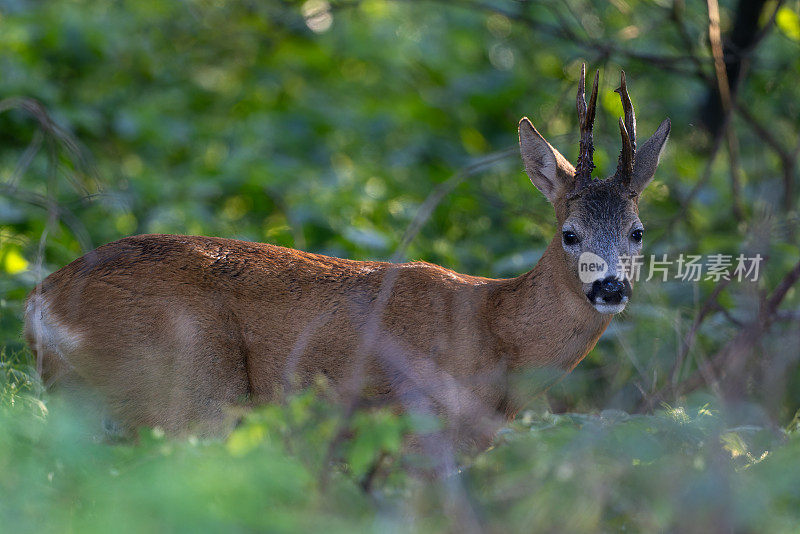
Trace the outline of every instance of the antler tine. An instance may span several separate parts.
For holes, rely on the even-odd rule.
[[[615,90],[620,96],[625,117],[620,119],[620,128],[622,140],[622,148],[620,153],[618,166],[617,175],[622,177],[627,182],[632,175],[636,148],[636,124],[635,113],[627,89],[625,73],[621,70],[620,87]]]
[[[627,89],[625,72],[621,71],[620,87],[614,90],[620,95],[625,116],[625,125],[629,135],[631,144],[635,152],[635,144],[636,124],[635,113]]]
[[[594,168],[593,157],[594,150],[593,141],[593,124],[595,115],[599,81],[599,70],[595,73],[593,87],[588,106],[585,100],[585,65],[583,63],[576,100],[581,135],[579,153],[576,169],[576,189],[579,189],[591,182],[591,174]]]
[[[622,149],[619,158],[617,174],[627,185],[633,175],[634,153],[632,149],[633,141],[621,116],[619,119],[619,124],[622,141]]]
[[[599,75],[599,68],[595,74],[592,93],[590,97],[590,101],[588,107],[589,119],[589,129],[591,133],[591,131],[595,117],[596,103],[598,95]]]

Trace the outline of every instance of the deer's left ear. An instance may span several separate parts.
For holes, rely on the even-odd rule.
[[[520,150],[525,169],[531,181],[545,196],[552,203],[574,187],[575,176],[575,169],[556,149],[552,147],[534,127],[526,116],[519,122],[519,132]]]
[[[631,181],[631,187],[640,194],[652,180],[664,149],[670,132],[671,124],[669,119],[665,119],[651,137],[637,149],[635,154],[633,175]]]

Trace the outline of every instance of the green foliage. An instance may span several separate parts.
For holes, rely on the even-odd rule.
[[[526,114],[569,159],[576,151],[576,120],[572,97],[581,61],[603,70],[596,134],[598,176],[610,173],[618,151],[616,72],[627,70],[642,139],[667,115],[674,124],[666,156],[642,203],[647,254],[759,253],[769,258],[759,284],[734,284],[719,297],[723,305],[701,328],[685,369],[671,369],[680,345],[673,332],[684,334],[714,282],[646,282],[637,287],[634,312],[618,319],[581,370],[602,380],[573,380],[553,390],[571,410],[606,406],[635,409],[637,389],[652,391],[691,375],[697,362],[709,357],[739,328],[725,317],[752,320],[759,292],[774,287],[800,254],[796,240],[786,239],[797,213],[775,214],[783,188],[781,160],[758,132],[737,116],[732,124],[738,138],[744,218],[731,217],[730,166],[722,152],[710,163],[707,135],[695,125],[710,86],[691,74],[691,61],[681,60],[662,70],[639,54],[684,58],[691,51],[712,75],[706,43],[704,3],[598,3],[584,19],[571,21],[580,8],[557,2],[523,4],[502,1],[481,9],[376,0],[352,2],[228,4],[199,0],[187,2],[14,2],[1,9],[0,98],[18,95],[37,99],[58,127],[19,104],[0,114],[0,174],[15,186],[0,196],[0,333],[3,345],[18,351],[23,297],[39,279],[94,246],[134,233],[157,232],[205,234],[264,241],[355,259],[391,258],[421,204],[437,186],[480,157],[515,146],[518,117]],[[435,262],[465,273],[499,277],[514,276],[531,268],[555,231],[551,208],[524,175],[514,151],[470,175],[443,199],[403,256]],[[792,3],[781,6],[739,96],[778,140],[795,138],[800,90],[793,79],[800,66],[791,32],[798,12]],[[785,422],[800,405],[800,398],[790,395],[774,415]],[[581,41],[552,31],[563,11]],[[781,323],[776,344],[796,352],[796,343]],[[708,166],[710,174],[691,205],[682,204]],[[736,2],[721,5],[723,31],[729,31]],[[55,213],[29,198],[32,193],[66,211]],[[605,55],[592,38],[622,52]],[[665,19],[682,21],[683,37]],[[639,388],[619,394],[634,378]],[[787,300],[795,306],[800,298],[794,291]],[[798,377],[796,361],[787,372]]]
[[[262,530],[292,532],[324,529],[331,532],[374,531],[422,532],[457,528],[464,518],[451,514],[455,486],[478,523],[490,531],[530,532],[531,528],[564,532],[631,531],[706,531],[724,524],[728,529],[792,532],[800,518],[800,477],[794,466],[800,447],[799,434],[756,427],[728,428],[724,417],[712,406],[666,408],[652,415],[633,415],[611,410],[592,415],[526,412],[516,423],[501,432],[494,446],[448,479],[436,484],[402,474],[411,456],[400,439],[411,428],[406,418],[379,411],[358,411],[351,417],[312,390],[289,397],[284,405],[269,405],[253,411],[226,440],[167,439],[160,430],[141,429],[135,442],[111,445],[92,435],[88,421],[54,398],[49,402],[50,416],[42,417],[41,405],[23,400],[30,392],[5,395],[0,420],[4,431],[0,437],[0,520],[7,531],[198,531],[209,532]],[[367,470],[374,471],[368,494],[361,489]],[[343,429],[352,439],[336,439]]]
[[[29,353],[24,350],[9,356],[7,349],[0,347],[0,409],[14,408],[21,404],[23,408],[27,407],[32,412],[43,418],[48,412],[44,404],[40,399],[42,389],[36,369],[31,364],[28,357]]]
[[[63,410],[54,410],[54,415],[45,421],[6,414],[3,418],[4,433],[0,441],[0,461],[4,473],[0,481],[0,511],[5,529],[32,531],[59,531],[104,532],[109,530],[134,532],[161,531],[218,531],[264,529],[281,532],[317,530],[324,528],[337,532],[362,524],[368,510],[366,499],[352,482],[340,476],[332,476],[324,494],[316,482],[316,473],[298,457],[290,456],[281,441],[261,440],[245,454],[230,452],[223,442],[169,441],[158,431],[142,432],[136,444],[111,446],[91,439],[86,435],[81,422]]]
[[[394,2],[381,0],[292,2],[128,1],[34,2],[0,1],[0,402],[0,524],[9,531],[269,530],[469,530],[471,519],[491,531],[794,531],[798,522],[800,377],[796,320],[778,320],[752,351],[742,392],[731,402],[686,398],[680,389],[746,325],[757,320],[762,301],[798,259],[797,205],[786,207],[787,186],[798,182],[789,160],[796,152],[800,107],[797,1],[781,3],[771,28],[750,54],[737,101],[756,121],[737,111],[729,124],[737,142],[710,156],[713,139],[699,127],[702,104],[716,85],[708,43],[706,3],[631,0],[610,2]],[[625,68],[643,140],[666,115],[674,125],[667,153],[641,204],[647,254],[759,253],[768,258],[758,283],[730,283],[695,332],[691,328],[715,282],[640,281],[627,316],[617,317],[589,357],[500,436],[494,448],[470,460],[461,474],[437,485],[408,478],[403,468],[418,461],[403,445],[406,432],[435,429],[436,421],[378,411],[348,413],[310,391],[252,412],[226,441],[174,440],[144,429],[136,443],[99,443],[81,415],[46,398],[20,334],[25,296],[39,280],[92,247],[137,232],[195,233],[256,240],[357,259],[390,259],[429,193],[485,156],[498,159],[465,176],[442,200],[402,257],[430,261],[472,274],[507,278],[530,269],[556,230],[551,208],[523,174],[514,148],[517,121],[525,114],[568,159],[578,151],[574,93],[581,61],[590,69],[601,68],[601,96],[595,130],[597,175],[610,174],[618,151],[616,76]],[[722,32],[731,34],[738,0],[720,2]],[[521,377],[523,395],[555,377]],[[793,288],[782,305],[787,316],[797,312],[800,294]],[[739,171],[741,214],[734,210],[733,170]],[[676,406],[652,412],[665,397]]]

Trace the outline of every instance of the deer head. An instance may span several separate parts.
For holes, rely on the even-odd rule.
[[[593,179],[593,129],[598,89],[599,71],[595,74],[593,88],[588,105],[585,100],[585,64],[581,73],[577,97],[577,107],[580,126],[580,146],[577,164],[574,168],[534,127],[527,117],[519,122],[520,149],[525,169],[532,182],[554,207],[559,227],[564,257],[563,267],[568,271],[568,280],[574,282],[572,289],[582,292],[600,314],[614,314],[623,310],[632,292],[632,284],[625,269],[620,268],[620,261],[641,254],[644,228],[638,214],[638,204],[641,192],[652,180],[670,131],[670,120],[665,119],[652,136],[637,149],[636,144],[636,123],[634,110],[627,91],[625,73],[621,73],[620,87],[615,91],[620,94],[625,117],[619,119],[622,146],[615,174],[605,179]]]

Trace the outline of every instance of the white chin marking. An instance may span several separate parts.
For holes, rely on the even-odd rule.
[[[626,305],[626,300],[618,304],[594,303],[593,305],[598,312],[602,314],[607,314],[611,315],[623,311]]]

